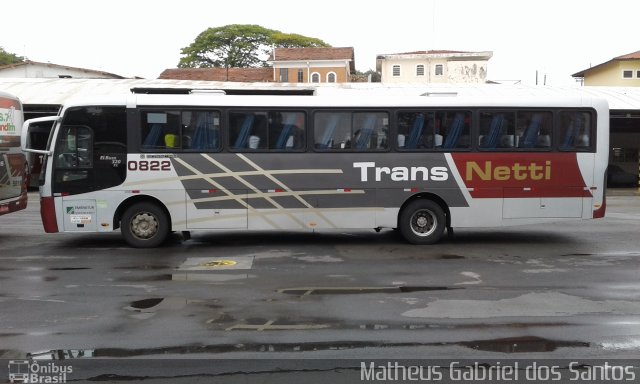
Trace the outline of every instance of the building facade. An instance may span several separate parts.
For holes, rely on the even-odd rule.
[[[267,62],[270,67],[252,68],[177,68],[167,69],[160,74],[159,79],[191,80],[223,81],[234,82],[263,82],[286,83],[344,83],[351,82],[355,70],[354,51],[352,47],[342,48],[275,48]]]
[[[352,73],[355,73],[355,66],[354,51],[353,47],[325,47],[321,48],[275,48],[268,62],[273,67],[273,78],[274,82],[285,83],[344,83],[351,82]]]
[[[610,104],[610,168],[609,173],[610,183],[618,182],[619,183],[634,179],[637,186],[640,170],[640,112],[637,108],[618,109]],[[583,86],[592,86],[600,88],[605,92],[617,92],[623,96],[618,95],[619,98],[624,97],[637,96],[634,87],[640,87],[640,51],[616,57],[605,62],[573,74],[572,77],[581,82]]]
[[[478,84],[486,82],[488,61],[493,53],[489,51],[475,52],[433,50],[391,54],[381,54],[376,57],[376,70],[381,76],[381,82],[386,83],[465,83]]]
[[[640,51],[616,57],[606,62],[584,70],[571,75],[575,78],[580,81],[586,86],[611,86],[634,87],[640,86]]]

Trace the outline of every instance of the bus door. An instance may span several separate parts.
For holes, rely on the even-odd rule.
[[[126,177],[126,130],[124,108],[103,107],[90,109],[82,108],[69,112],[57,135],[54,152],[51,161],[53,162],[52,193],[62,205],[58,207],[63,213],[62,225],[65,231],[94,231],[103,229],[102,223],[111,224],[113,207],[110,208],[108,195],[104,195],[102,200],[88,199],[82,195],[90,192],[101,191],[122,184]],[[111,225],[106,225],[103,230],[112,230]],[[85,124],[72,125],[81,122]]]

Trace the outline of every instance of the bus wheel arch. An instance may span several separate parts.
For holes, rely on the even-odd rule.
[[[449,207],[444,200],[435,194],[425,193],[413,196],[404,203],[399,210],[397,227],[404,238],[409,242],[413,244],[433,244],[439,241],[442,237],[446,229],[450,228],[451,220]]]
[[[114,229],[120,228],[122,234],[126,242],[134,247],[141,248],[149,248],[161,245],[167,238],[172,229],[171,217],[165,205],[158,199],[148,196],[135,196],[124,201],[118,208],[114,217]]]

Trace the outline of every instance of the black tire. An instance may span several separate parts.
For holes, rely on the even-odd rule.
[[[125,211],[122,217],[121,224],[121,232],[126,242],[130,245],[137,248],[150,248],[159,246],[166,240],[170,230],[168,216],[163,209],[156,204],[148,202],[142,202],[134,204]]]
[[[446,219],[445,214],[441,206],[432,200],[424,199],[419,199],[411,202],[400,212],[399,217],[398,226],[402,235],[409,243],[422,245],[429,244],[433,244],[439,241],[443,235],[446,225]]]

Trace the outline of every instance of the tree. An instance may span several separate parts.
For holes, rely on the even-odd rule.
[[[182,68],[202,68],[261,67],[266,66],[266,61],[273,47],[330,47],[320,39],[311,38],[296,34],[289,34],[255,25],[232,24],[225,26],[208,29],[199,34],[193,43],[181,50],[182,57],[177,67]]]
[[[7,52],[4,48],[0,47],[0,65],[6,65],[10,64],[19,63],[25,61],[25,58],[21,56],[18,56],[15,54]]]

